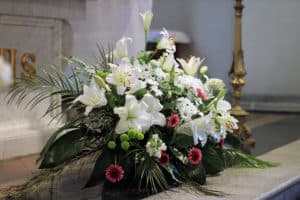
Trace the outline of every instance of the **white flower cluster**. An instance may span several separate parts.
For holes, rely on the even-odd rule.
[[[146,145],[146,150],[149,155],[154,157],[159,158],[161,157],[161,151],[164,151],[168,148],[167,147],[163,141],[159,138],[157,134],[154,134],[149,140]]]
[[[174,59],[174,53],[176,49],[173,37],[164,28],[162,32],[162,38],[157,45],[157,49],[163,49],[167,51],[157,60],[153,59],[141,62],[139,59],[129,59],[127,45],[132,42],[131,38],[123,37],[116,45],[115,49],[111,52],[117,60],[117,62],[109,65],[111,69],[105,78],[95,77],[95,81],[91,81],[90,86],[84,86],[83,94],[75,100],[86,105],[86,116],[94,108],[104,106],[108,103],[104,93],[114,87],[116,90],[117,94],[125,97],[125,105],[114,108],[114,113],[118,115],[120,119],[114,131],[118,134],[122,134],[133,128],[145,133],[153,125],[165,126],[167,117],[162,114],[163,105],[161,100],[172,97],[172,90],[163,88],[166,83],[169,87],[175,87],[185,92],[184,95],[173,97],[176,102],[176,109],[175,113],[179,113],[179,123],[175,125],[175,131],[179,134],[185,134],[193,136],[195,145],[200,142],[203,146],[207,141],[208,136],[218,141],[226,136],[226,130],[232,130],[237,128],[237,120],[228,113],[232,106],[227,101],[223,100],[223,95],[216,95],[217,93],[222,94],[225,86],[222,80],[208,78],[205,74],[207,70],[206,65],[199,69],[204,60],[193,56],[188,59]],[[158,157],[159,151],[165,148],[158,147],[159,141],[158,136],[154,135],[151,140],[147,144],[147,150],[149,154]],[[141,16],[143,17],[145,31],[149,29],[149,25],[153,16],[149,13]],[[140,100],[136,98],[135,93],[142,89],[146,91]],[[202,79],[194,77],[198,71]]]

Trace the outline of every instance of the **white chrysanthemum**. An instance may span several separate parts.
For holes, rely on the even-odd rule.
[[[222,90],[226,87],[225,86],[224,82],[220,79],[214,78],[210,78],[212,79],[208,79],[206,83],[207,87],[211,89],[218,90]]]
[[[85,111],[85,115],[87,115],[91,112],[93,108],[104,106],[107,104],[107,100],[105,96],[105,89],[101,88],[95,83],[94,78],[91,82],[90,86],[84,85],[83,90],[83,94],[77,97],[74,101],[75,102],[79,101],[85,105],[87,106]]]
[[[12,69],[10,65],[6,62],[5,61],[1,56],[0,59],[0,88],[4,88],[7,87],[13,83],[13,78]]]
[[[149,140],[146,145],[146,150],[148,154],[152,157],[159,158],[161,157],[161,151],[165,151],[167,148],[166,144],[158,137],[158,134],[154,134]]]
[[[185,89],[191,89],[195,92],[196,89],[199,88],[205,89],[205,87],[201,81],[201,80],[192,76],[187,75],[183,75],[181,76],[177,76],[174,81],[174,84],[180,88]]]
[[[141,102],[138,101],[135,96],[130,95],[126,95],[126,101],[124,106],[122,107],[118,107],[114,109],[114,113],[119,115],[120,119],[115,129],[115,133],[120,134],[126,132],[131,128],[136,129],[140,131],[147,131],[150,127],[152,124],[152,120],[153,118],[151,114],[147,112],[148,107],[145,102],[141,101]]]
[[[177,104],[176,106],[179,111],[181,119],[187,121],[191,120],[192,116],[198,113],[198,110],[196,106],[187,98],[182,97],[177,100]]]

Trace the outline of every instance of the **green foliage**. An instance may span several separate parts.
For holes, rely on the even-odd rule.
[[[157,193],[158,191],[162,191],[167,189],[168,187],[168,183],[160,167],[152,158],[148,156],[148,154],[142,151],[141,153],[137,154],[137,155],[140,159],[141,160],[137,162],[135,166],[135,178],[138,182],[138,187],[139,191],[143,191],[144,189],[148,190],[152,193]]]
[[[143,98],[144,95],[148,92],[147,89],[143,88],[141,89],[140,89],[134,93],[134,94],[138,100]]]
[[[110,164],[114,163],[114,155],[112,152],[105,148],[103,148],[100,152],[98,157],[95,163],[93,170],[89,179],[87,183],[84,188],[91,187],[92,187],[103,182],[105,179],[105,171]]]
[[[186,149],[194,145],[193,137],[185,134],[176,134],[174,137],[174,141],[172,143],[176,148],[181,149]]]
[[[210,144],[206,144],[202,150],[203,155],[203,159],[202,162],[207,173],[210,174],[216,174],[223,170],[224,170],[224,163],[222,155],[222,150],[215,148],[211,145]]]
[[[152,51],[142,51],[138,53],[138,58],[137,58],[140,64],[145,64],[149,63],[153,56],[154,52]]]
[[[228,133],[226,136],[225,143],[237,149],[240,149],[242,144],[242,141],[237,137],[231,133]]]
[[[124,105],[125,101],[125,97],[117,94],[117,92],[115,88],[113,86],[112,90],[106,93],[108,95],[106,95],[108,102],[109,107],[112,109],[113,109],[118,106]]]
[[[87,139],[87,137],[83,130],[77,129],[73,129],[75,130],[71,130],[63,135],[57,139],[50,145],[48,150],[47,150],[42,158],[42,161],[40,165],[40,169],[51,168],[55,167],[65,162],[70,160],[80,153],[84,146],[85,146]]]
[[[194,181],[192,182],[196,182],[202,185],[205,184],[206,180],[206,172],[204,166],[201,164],[195,166],[191,166],[187,168],[186,167],[186,172],[188,176],[189,180]]]
[[[45,114],[46,115],[56,110],[58,111],[62,106],[60,101],[58,100],[61,96],[67,97],[63,99],[65,104],[64,107],[68,108],[63,110],[54,116],[53,115],[53,120],[57,118],[61,117],[69,111],[72,107],[73,100],[82,93],[82,87],[83,85],[79,78],[79,76],[74,70],[72,75],[68,77],[64,73],[60,71],[58,67],[51,66],[43,70],[37,75],[32,79],[18,80],[15,87],[12,88],[7,96],[9,105],[15,103],[19,105],[24,101],[27,101],[27,104],[25,105],[25,109],[28,108],[32,109],[41,103],[47,100],[52,99],[58,99],[49,105]],[[28,96],[32,96],[29,100]]]
[[[227,167],[247,168],[265,168],[274,167],[278,166],[278,164],[265,161],[259,159],[254,156],[246,154],[243,153],[236,149],[224,149],[224,157],[225,163]]]
[[[110,72],[102,70],[98,70],[96,73],[97,75],[101,77],[101,78],[105,80],[106,78],[110,73]]]

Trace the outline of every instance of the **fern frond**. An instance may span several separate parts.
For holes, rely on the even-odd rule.
[[[190,182],[187,182],[182,185],[182,189],[186,191],[187,192],[191,193],[191,192],[197,195],[201,195],[202,194],[210,196],[222,197],[230,195],[231,194],[223,193],[225,192],[209,189],[206,187],[198,183],[193,181],[188,181]]]
[[[71,77],[67,76],[56,67],[55,66],[51,66],[46,69],[41,70],[39,74],[34,77],[34,79],[25,79],[23,80],[19,79],[16,84],[9,92],[7,96],[8,104],[12,104],[14,103],[18,105],[25,103],[24,109],[34,109],[37,105],[47,100],[51,100],[51,102],[47,109],[46,113],[48,114],[50,110],[53,111],[61,107],[61,100],[53,101],[53,99],[59,99],[62,97],[67,96],[68,100],[64,105],[68,106],[72,105],[72,101],[78,96],[82,93],[82,88],[83,84],[80,80],[79,75],[74,70]],[[65,113],[62,109],[60,113],[59,111],[59,116]]]

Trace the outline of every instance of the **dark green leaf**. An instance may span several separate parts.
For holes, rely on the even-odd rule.
[[[230,133],[228,133],[225,140],[225,143],[230,145],[234,148],[238,149],[242,149],[241,148],[242,143],[240,139],[234,135]]]
[[[80,153],[86,142],[86,137],[82,130],[78,129],[77,129],[70,131],[57,139],[56,140],[50,147],[43,157],[41,162],[40,169],[51,168],[55,167],[73,158]]]
[[[199,165],[191,167],[190,166],[187,170],[187,174],[188,176],[191,180],[196,182],[202,185],[206,182],[206,172],[204,166],[201,164],[199,164]]]
[[[143,88],[141,89],[140,89],[134,93],[134,94],[138,100],[143,98],[143,96],[147,93],[147,89]]]
[[[185,134],[176,134],[174,140],[173,145],[177,148],[179,149],[188,148],[194,145],[193,137]]]
[[[222,156],[222,154],[218,152],[218,150],[212,146],[207,144],[203,149],[203,164],[205,169],[208,174],[214,174],[218,173],[223,170],[224,170],[224,162]]]
[[[112,152],[113,151],[108,150],[105,148],[104,148],[97,159],[90,177],[84,188],[91,187],[92,187],[103,182],[105,179],[105,171],[109,165],[113,163],[114,156]]]

